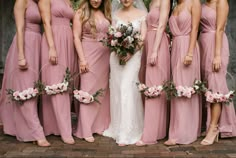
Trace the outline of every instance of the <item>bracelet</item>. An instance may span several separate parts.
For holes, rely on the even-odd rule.
[[[187,54],[187,56],[192,57],[193,57],[192,53],[191,55]]]

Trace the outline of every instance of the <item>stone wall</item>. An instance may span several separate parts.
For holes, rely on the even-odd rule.
[[[236,1],[234,0],[229,0],[230,11],[229,14],[226,30],[226,33],[229,41],[230,53],[229,63],[228,67],[228,71],[230,75],[228,75],[228,81],[229,85],[232,89],[236,89]],[[234,104],[236,108],[236,96],[234,99]]]
[[[236,10],[236,1],[234,0],[230,0],[229,3],[230,8],[230,12],[226,29],[227,36],[229,41],[230,49],[230,57],[228,69],[228,73],[229,71],[234,77],[236,80]]]
[[[15,35],[15,26],[13,12],[14,0],[0,0],[0,23],[1,21],[0,26],[1,31],[0,42],[0,70],[1,68],[0,73],[2,73],[2,68],[4,67],[5,59],[7,53],[11,43],[14,35]]]

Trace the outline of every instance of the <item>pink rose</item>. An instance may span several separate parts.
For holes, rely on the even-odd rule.
[[[76,96],[77,94],[78,96],[79,92],[78,90],[74,90],[73,92]]]
[[[111,46],[116,46],[118,42],[117,40],[111,40]]]
[[[14,97],[17,97],[19,95],[19,91],[15,91],[13,94]]]
[[[142,91],[147,88],[145,84],[138,84],[138,87],[139,91]]]
[[[89,95],[85,95],[83,101],[83,103],[87,104],[91,102],[91,96]]]
[[[39,92],[37,88],[35,88],[34,91],[35,94],[38,94]]]
[[[119,38],[123,35],[122,34],[121,32],[117,32],[113,35],[117,38]]]
[[[22,93],[19,94],[20,100],[26,100],[26,96]]]

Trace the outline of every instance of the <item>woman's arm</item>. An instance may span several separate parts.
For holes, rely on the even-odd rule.
[[[163,36],[164,31],[165,31],[168,19],[169,12],[170,8],[170,0],[161,0],[160,9],[160,14],[158,27],[157,27],[155,40],[153,45],[153,49],[151,53],[152,53],[150,58],[149,63],[154,66],[156,64],[156,60],[158,55],[158,50],[160,46],[161,41]]]
[[[16,35],[17,39],[18,57],[18,64],[20,69],[27,69],[27,63],[25,58],[24,49],[24,35],[25,27],[24,29],[25,21],[25,13],[27,6],[27,0],[16,0],[14,7],[14,13],[16,25],[16,31],[17,31]]]
[[[218,0],[216,8],[216,37],[215,51],[213,63],[213,71],[219,71],[221,66],[221,53],[222,47],[223,35],[226,24],[227,18],[229,12],[229,8],[227,0]]]
[[[56,49],[54,44],[52,28],[51,27],[51,7],[50,0],[40,0],[39,3],[39,7],[41,14],[44,27],[45,33],[47,40],[49,48],[49,61],[50,61],[52,65],[53,63],[54,65],[58,62]]]
[[[75,47],[79,57],[80,71],[81,73],[85,73],[89,71],[88,65],[86,60],[84,54],[81,41],[82,27],[81,15],[82,11],[80,10],[78,10],[75,15],[73,19],[73,31],[74,41]]]
[[[141,23],[141,32],[140,30],[142,45],[146,37],[147,30],[146,17],[146,12],[143,16],[144,18]]]
[[[192,0],[191,7],[192,23],[191,33],[190,36],[190,42],[187,54],[185,57],[184,64],[187,66],[191,64],[193,55],[193,52],[196,46],[198,30],[199,26],[200,19],[201,13],[201,4],[199,0]]]

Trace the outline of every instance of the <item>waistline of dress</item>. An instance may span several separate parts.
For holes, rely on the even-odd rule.
[[[174,38],[187,37],[191,36],[189,35],[191,34],[184,34],[182,35],[173,35],[173,39]]]
[[[41,32],[40,25],[39,24],[27,23],[25,25],[25,31],[29,31],[39,33]]]
[[[199,33],[216,33],[216,30],[203,30]]]
[[[58,25],[70,26],[70,19],[66,18],[63,18],[53,17],[51,21],[51,25],[53,26]]]

